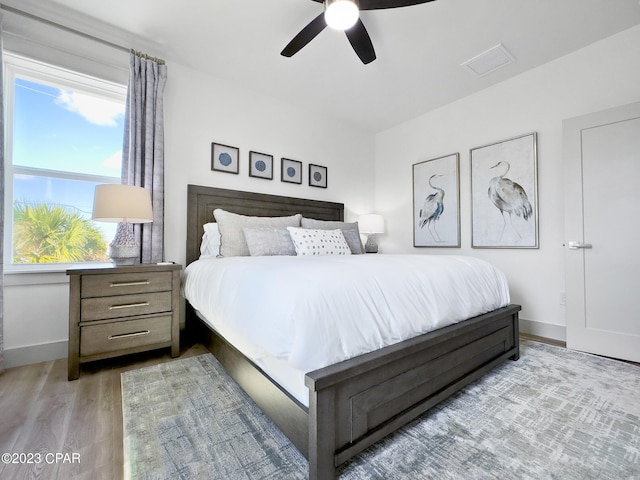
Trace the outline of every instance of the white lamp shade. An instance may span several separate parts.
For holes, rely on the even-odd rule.
[[[367,234],[384,233],[384,219],[382,215],[374,214],[369,214],[365,215],[361,215],[358,220],[358,223],[360,232]]]
[[[96,185],[95,192],[92,219],[99,221],[106,222],[149,223],[153,221],[153,216],[151,200],[149,191],[142,187],[113,184]]]
[[[343,31],[349,29],[356,23],[359,17],[359,8],[356,0],[325,0],[325,21],[330,28]]]

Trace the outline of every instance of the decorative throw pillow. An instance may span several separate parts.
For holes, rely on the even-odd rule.
[[[250,254],[252,256],[264,256],[287,255],[296,256],[296,251],[290,235],[286,228],[252,228],[244,227],[243,230]]]
[[[304,228],[319,229],[324,229],[328,230],[339,229],[341,230],[350,248],[352,254],[363,254],[364,250],[361,239],[358,224],[357,222],[347,223],[349,222],[331,221],[326,221],[307,218],[303,217],[301,221],[301,226]]]
[[[200,249],[201,257],[214,257],[220,255],[220,234],[217,223],[212,222],[204,225],[204,232],[201,243]]]
[[[225,257],[234,256],[249,256],[250,254],[243,230],[244,227],[253,228],[267,228],[282,227],[284,228],[289,226],[298,227],[300,224],[301,215],[297,214],[292,216],[284,217],[261,217],[247,216],[236,214],[220,209],[214,209],[214,216],[217,222],[221,237],[220,254]]]
[[[340,229],[330,230],[287,227],[294,245],[297,256],[310,255],[350,255],[351,251],[341,230]]]

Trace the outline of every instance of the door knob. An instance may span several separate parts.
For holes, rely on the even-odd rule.
[[[571,249],[591,249],[592,245],[590,244],[573,241],[569,241],[571,242],[568,242],[568,248]]]

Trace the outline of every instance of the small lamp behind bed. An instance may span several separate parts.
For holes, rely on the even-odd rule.
[[[378,233],[384,233],[384,220],[382,216],[377,214],[368,214],[366,215],[361,215],[358,220],[358,225],[360,232],[367,235],[367,240],[365,246],[365,253],[378,253],[378,245],[375,236]]]

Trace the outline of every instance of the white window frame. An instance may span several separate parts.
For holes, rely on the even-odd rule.
[[[90,262],[35,264],[13,264],[13,190],[14,176],[21,174],[51,177],[93,182],[117,184],[121,182],[120,178],[29,167],[17,166],[13,164],[13,127],[15,80],[18,77],[55,86],[61,89],[79,90],[125,103],[127,90],[127,86],[94,77],[4,51],[3,53],[4,67],[5,131],[5,206],[4,239],[4,273],[20,273],[65,272],[68,268],[86,265],[106,265],[106,263]]]

